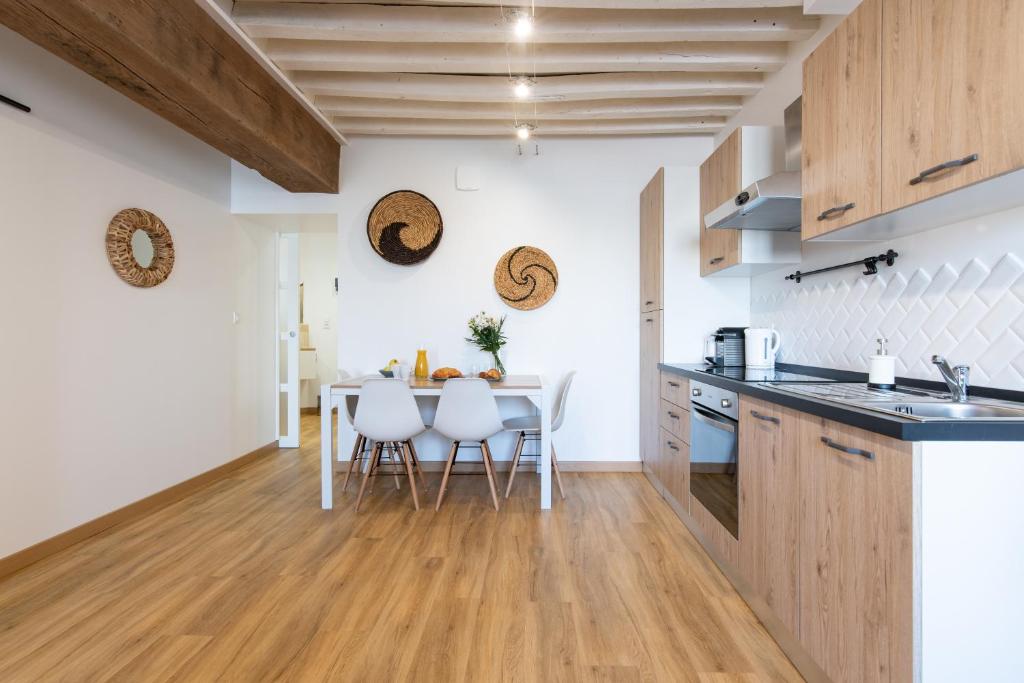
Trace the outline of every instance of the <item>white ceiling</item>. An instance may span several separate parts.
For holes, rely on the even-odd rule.
[[[512,135],[516,124],[535,126],[537,135],[715,134],[740,107],[743,98],[759,92],[765,75],[784,66],[791,42],[808,39],[818,27],[818,18],[802,14],[802,0],[536,0],[519,7],[499,0],[399,0],[385,4],[336,0],[235,0],[232,19],[345,135]],[[513,22],[521,14],[532,15],[534,30],[526,40],[514,37]],[[523,100],[512,93],[515,79],[529,79],[531,95]]]

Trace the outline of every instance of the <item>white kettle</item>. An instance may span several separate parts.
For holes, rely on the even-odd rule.
[[[745,338],[745,366],[752,368],[774,368],[776,356],[781,346],[781,334],[773,328],[748,328],[744,330]]]

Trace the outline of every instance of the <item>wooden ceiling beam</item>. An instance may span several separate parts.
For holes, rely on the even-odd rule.
[[[770,72],[780,69],[787,60],[787,44],[775,42],[718,43],[710,42],[585,44],[545,44],[520,46],[509,53],[504,45],[479,43],[448,44],[422,43],[392,44],[388,43],[286,40],[270,39],[265,46],[266,54],[284,70],[482,74],[524,73],[531,74],[569,74],[626,71],[725,71]]]
[[[484,136],[513,138],[515,132],[512,122],[440,119],[432,120],[365,118],[358,117],[335,117],[335,126],[346,135],[400,135],[423,136]],[[592,135],[669,135],[692,134],[711,135],[722,129],[724,123],[720,120],[682,119],[669,118],[645,120],[575,120],[542,122],[536,127],[535,136]]]
[[[252,38],[352,41],[377,41],[399,43],[504,43],[511,39],[510,11],[492,7],[453,7],[357,4],[297,4],[242,1],[235,3],[232,17]],[[723,41],[742,42],[804,40],[818,28],[817,18],[804,16],[799,6],[781,8],[705,10],[626,10],[538,9],[530,43],[573,43]]]
[[[672,117],[688,118],[699,117],[723,118],[738,112],[741,107],[741,98],[681,98],[613,99],[606,100],[532,103],[455,102],[337,97],[321,97],[316,99],[316,104],[327,116],[438,119],[481,119],[510,120],[514,112],[540,120],[583,119],[665,118]]]
[[[536,7],[548,7],[594,9],[642,9],[647,10],[690,9],[754,8],[797,7],[803,6],[803,0],[518,0],[418,0],[381,0],[378,4],[396,4],[414,6],[453,6],[528,7],[532,4]],[[247,0],[253,2],[266,3],[304,4],[314,1],[320,4],[344,5],[349,4],[367,4],[369,0]]]
[[[0,22],[255,171],[292,192],[338,192],[340,145],[333,131],[327,129],[193,0],[123,2],[115,0],[0,0]]]
[[[749,96],[757,93],[763,85],[763,75],[754,73],[640,73],[632,72],[538,77],[533,88],[532,101],[569,101],[632,98],[733,96]],[[326,96],[428,100],[455,102],[517,102],[508,77],[439,75],[431,74],[292,72],[292,81],[310,97]]]

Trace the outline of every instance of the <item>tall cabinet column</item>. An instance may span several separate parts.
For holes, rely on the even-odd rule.
[[[639,241],[640,267],[639,338],[640,342],[639,367],[639,444],[641,460],[649,465],[658,457],[659,449],[658,430],[658,407],[660,391],[658,363],[663,360],[663,278],[665,170],[661,168],[654,176],[640,195],[640,228]]]

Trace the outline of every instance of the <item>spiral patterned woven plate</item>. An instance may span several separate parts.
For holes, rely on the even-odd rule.
[[[555,293],[558,282],[557,268],[550,256],[540,249],[528,246],[519,246],[505,253],[497,263],[494,275],[495,288],[502,300],[511,307],[521,310],[530,310],[538,308],[548,302]]]
[[[381,198],[372,209],[367,220],[367,236],[375,252],[387,261],[400,265],[411,265],[421,262],[430,256],[439,244],[443,231],[441,215],[433,202],[422,194],[407,189],[390,193]]]
[[[169,231],[161,219],[151,212],[137,208],[129,208],[118,212],[110,221],[106,236],[106,249],[109,262],[115,271],[125,282],[138,287],[153,287],[165,281],[173,268],[175,257],[173,242]],[[136,230],[142,230],[149,236],[153,247],[153,259],[148,267],[141,266],[135,258],[132,249],[132,236]]]

